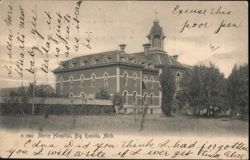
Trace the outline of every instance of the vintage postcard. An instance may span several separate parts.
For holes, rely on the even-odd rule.
[[[37,158],[118,159],[248,159],[249,109],[248,30],[248,3],[244,1],[104,1],[67,0],[0,0],[0,62],[1,66],[0,75],[0,158]]]

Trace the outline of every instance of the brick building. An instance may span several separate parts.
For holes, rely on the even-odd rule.
[[[165,36],[158,20],[155,20],[149,34],[148,35],[149,43],[143,45],[144,51],[137,53],[128,53],[125,51],[126,45],[124,44],[119,45],[121,50],[116,50],[77,57],[60,63],[60,67],[53,71],[56,77],[56,92],[65,97],[90,97],[94,98],[95,93],[99,91],[101,87],[104,88],[112,95],[118,92],[123,95],[125,103],[124,108],[124,112],[128,113],[133,111],[137,103],[141,103],[148,104],[148,111],[151,113],[161,113],[161,94],[159,76],[161,74],[163,66],[168,66],[175,70],[176,78],[176,86],[179,90],[179,83],[182,73],[187,67],[177,61],[177,56],[169,56],[164,50],[164,42]]]

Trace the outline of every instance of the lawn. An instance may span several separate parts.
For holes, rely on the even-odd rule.
[[[75,127],[74,124],[74,120],[72,115],[62,115],[58,116],[54,115],[50,115],[47,119],[43,116],[23,116],[0,116],[0,128],[16,132],[17,130],[21,130],[46,131],[58,131],[71,132],[75,131],[88,132],[110,132],[122,134],[156,135],[167,135],[204,136],[242,136],[244,137],[248,135],[248,121],[244,121],[235,119],[225,118],[201,118],[181,116],[171,117],[167,117],[163,115],[146,115],[143,125],[143,129],[140,131],[141,125],[141,116],[138,116],[136,121],[134,115],[79,115],[75,116]]]

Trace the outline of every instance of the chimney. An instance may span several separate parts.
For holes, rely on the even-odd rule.
[[[150,48],[151,44],[149,43],[145,43],[147,44],[143,44],[144,50],[145,57],[146,56],[148,56],[150,51]]]
[[[174,60],[177,60],[178,59],[178,55],[174,55],[172,56]]]
[[[120,44],[119,46],[121,51],[124,52],[125,52],[125,50],[126,44]]]

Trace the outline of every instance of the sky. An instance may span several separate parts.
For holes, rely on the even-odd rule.
[[[243,64],[248,63],[248,19],[247,15],[248,7],[248,3],[232,1],[228,2],[212,2],[206,1],[202,2],[156,1],[83,1],[81,4],[78,17],[79,21],[79,34],[76,30],[72,21],[69,42],[71,46],[69,57],[65,57],[63,54],[58,58],[54,57],[55,45],[51,45],[51,50],[49,53],[49,73],[45,74],[40,68],[45,56],[36,54],[35,59],[35,65],[37,69],[36,78],[38,84],[47,83],[54,86],[55,82],[54,74],[51,71],[58,67],[60,61],[83,55],[119,49],[119,44],[127,44],[125,51],[130,53],[143,51],[142,44],[148,43],[147,35],[153,23],[154,19],[158,19],[166,37],[164,41],[164,50],[170,55],[179,55],[178,61],[189,65],[214,63],[227,78],[235,64]],[[21,86],[21,77],[14,70],[16,61],[20,60],[20,42],[17,40],[18,32],[25,35],[25,47],[24,68],[30,65],[31,56],[28,53],[32,46],[41,46],[46,43],[40,40],[31,34],[33,9],[37,14],[37,28],[43,35],[56,33],[56,29],[58,16],[55,14],[67,15],[74,16],[77,1],[49,0],[38,0],[34,1],[28,0],[11,1],[3,0],[0,3],[0,56],[1,54],[0,62],[1,66],[0,75],[1,88]],[[10,66],[7,48],[6,48],[10,31],[14,36],[12,43],[12,78],[8,77],[8,71],[4,65]],[[88,32],[90,35],[90,40],[91,50],[81,45],[76,53],[72,47],[75,44],[74,37],[79,36],[81,41],[85,44]],[[33,81],[34,75],[24,71],[23,83],[25,85]],[[8,15],[9,5],[13,6],[12,13],[12,26],[8,27],[5,21]],[[21,30],[19,25],[21,12],[20,7],[24,10],[24,15],[25,29]],[[50,31],[46,22],[47,18],[44,11],[49,12],[52,18],[52,28]],[[223,21],[224,25],[216,35],[215,32]],[[182,33],[181,30],[185,23],[190,25]],[[210,13],[213,8],[213,14]],[[63,48],[65,46],[59,45]],[[218,9],[219,11],[215,14]]]

